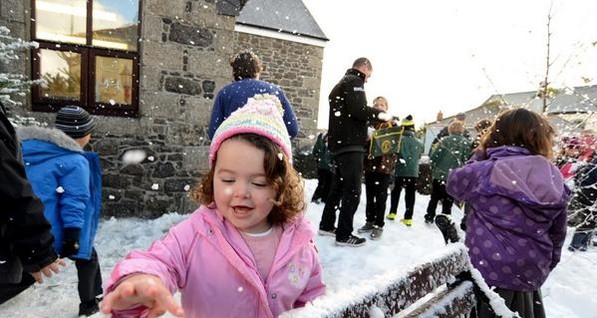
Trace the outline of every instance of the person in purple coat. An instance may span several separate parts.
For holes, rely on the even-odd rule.
[[[566,232],[567,204],[571,193],[565,184],[562,174],[552,162],[552,144],[554,130],[547,120],[535,113],[524,109],[512,109],[501,114],[490,128],[472,160],[464,166],[451,172],[448,177],[447,192],[456,199],[470,204],[471,210],[468,217],[465,241],[472,264],[481,274],[489,286],[503,298],[510,309],[519,313],[521,317],[545,317],[540,288],[550,273],[559,261]],[[497,317],[487,302],[479,299],[477,305],[477,317]]]

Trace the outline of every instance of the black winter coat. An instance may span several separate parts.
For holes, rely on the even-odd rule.
[[[369,123],[377,121],[377,116],[381,111],[368,106],[364,89],[365,75],[356,69],[349,69],[341,80],[332,90],[329,96],[330,111],[329,116],[328,139],[328,148],[333,155],[348,152],[364,152],[367,144],[367,130]]]
[[[30,273],[37,272],[57,259],[53,245],[54,239],[50,231],[51,227],[43,215],[44,208],[41,202],[33,192],[30,184],[27,179],[24,167],[20,160],[19,144],[16,140],[14,128],[6,116],[4,106],[0,104],[0,283],[16,284],[20,282],[23,270]]]

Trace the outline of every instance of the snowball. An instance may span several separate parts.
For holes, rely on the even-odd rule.
[[[125,152],[122,157],[122,161],[126,164],[133,164],[142,162],[146,157],[146,154],[144,150],[137,149],[135,150],[130,150]]]

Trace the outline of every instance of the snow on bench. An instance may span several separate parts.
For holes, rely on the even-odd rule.
[[[290,311],[279,316],[285,318],[303,318],[323,317],[327,318],[350,317],[393,317],[399,313],[398,317],[456,317],[467,314],[474,304],[473,285],[469,280],[447,289],[446,284],[454,282],[454,277],[458,274],[469,269],[468,254],[463,244],[457,243],[449,246],[443,255],[421,263],[413,267],[407,272],[388,273],[371,279],[342,293],[322,296],[303,308]]]

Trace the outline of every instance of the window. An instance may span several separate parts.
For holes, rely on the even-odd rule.
[[[138,115],[138,96],[139,60],[138,45],[140,26],[140,0],[32,0],[32,38],[41,45],[33,51],[32,62],[33,78],[46,80],[44,84],[34,87],[32,95],[33,99],[33,109],[41,111],[54,111],[65,105],[72,104],[78,105],[96,114],[134,117]]]

